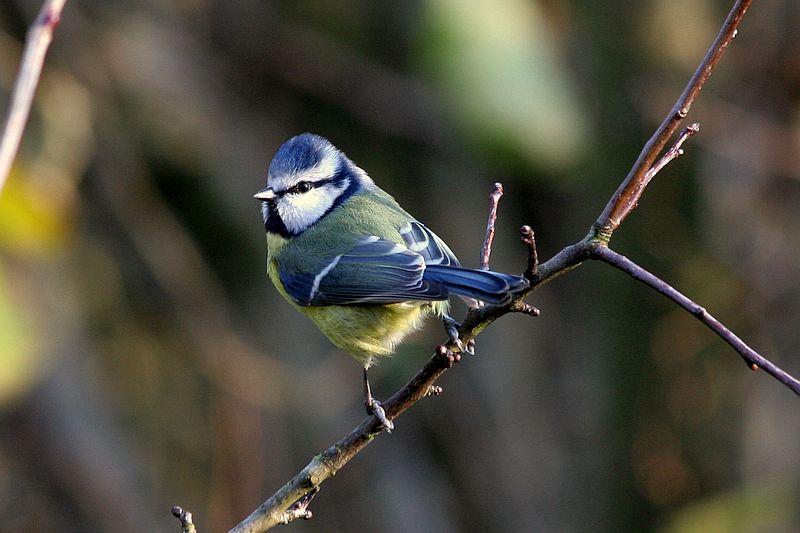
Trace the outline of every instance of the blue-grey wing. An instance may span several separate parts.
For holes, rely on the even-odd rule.
[[[284,288],[298,305],[321,305],[387,304],[413,300],[433,301],[447,299],[448,291],[444,285],[423,279],[427,259],[420,253],[400,244],[372,236],[361,240],[348,252],[332,257],[327,264],[316,272],[279,272]]]
[[[400,229],[400,233],[408,249],[421,255],[427,265],[461,266],[459,261],[447,245],[434,233],[422,224],[416,221],[412,221]]]

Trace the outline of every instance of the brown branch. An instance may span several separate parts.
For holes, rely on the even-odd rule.
[[[670,285],[636,264],[631,260],[601,244],[597,244],[592,249],[590,257],[602,261],[619,269],[632,277],[657,291],[676,303],[713,331],[738,352],[751,370],[763,369],[767,373],[789,388],[796,394],[800,396],[800,381],[790,375],[759,354],[714,317],[705,309],[678,291]]]
[[[607,247],[613,232],[636,206],[650,180],[670,162],[683,153],[682,144],[699,130],[699,125],[693,124],[684,130],[667,153],[655,163],[656,157],[683,119],[727,47],[736,34],[739,25],[751,2],[747,0],[737,0],[731,9],[719,33],[670,113],[648,142],[628,175],[612,197],[586,237],[582,241],[567,247],[542,265],[531,279],[530,291],[576,267],[589,258],[602,259],[627,272],[636,279],[645,282],[683,307],[726,340],[745,360],[751,369],[763,368],[766,372],[797,394],[800,389],[796,379],[753,350],[703,309],[670,286],[627,260],[614,263],[609,259],[618,255]]]
[[[495,320],[510,312],[524,312],[535,316],[539,311],[522,301],[525,296],[542,285],[569,271],[588,259],[601,259],[623,270],[677,302],[728,341],[748,362],[766,370],[797,393],[796,380],[752,350],[703,309],[665,283],[608,249],[606,245],[613,232],[634,208],[650,180],[665,166],[682,153],[682,144],[697,130],[692,127],[686,129],[670,150],[656,163],[657,157],[676,130],[733,37],[749,5],[750,0],[738,0],[733,6],[719,33],[672,110],[644,147],[636,162],[584,239],[563,249],[549,260],[539,265],[532,230],[523,227],[523,241],[528,247],[528,262],[525,274],[531,286],[517,295],[508,305],[497,307],[487,306],[469,310],[458,331],[461,342],[470,342]],[[229,533],[262,532],[281,522],[287,509],[310,494],[360,452],[380,431],[380,425],[374,417],[368,417],[344,438],[313,458],[307,466]],[[457,359],[458,354],[454,354],[441,345],[425,365],[404,387],[383,403],[388,419],[393,420],[415,403],[436,389],[435,382]],[[498,197],[491,202],[486,242],[482,251],[481,266],[488,265]]]
[[[739,26],[752,0],[737,0],[730,11],[717,36],[712,43],[703,59],[670,112],[645,145],[630,171],[615,193],[594,225],[595,232],[611,234],[635,207],[648,181],[647,174],[655,162],[657,157],[687,115],[693,103],[737,32]]]
[[[46,0],[35,21],[29,29],[26,38],[26,43],[19,72],[12,92],[0,145],[0,191],[1,193],[20,144],[21,139],[30,111],[36,87],[39,80],[45,56],[52,39],[53,32],[60,20],[61,13],[66,0]]]

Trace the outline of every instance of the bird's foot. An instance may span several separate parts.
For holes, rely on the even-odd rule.
[[[384,410],[380,402],[374,398],[371,392],[371,388],[368,377],[368,369],[365,365],[363,374],[364,382],[365,401],[364,402],[366,409],[368,415],[374,415],[380,423],[378,430],[380,431],[385,429],[389,434],[394,429],[394,425],[391,420],[388,419]]]
[[[442,319],[446,332],[449,338],[448,344],[457,347],[459,351],[471,355],[475,355],[475,343],[474,339],[471,339],[465,343],[460,339],[458,331],[460,324],[450,316],[444,315]]]
[[[394,425],[392,421],[388,419],[381,403],[373,397],[371,396],[365,400],[366,409],[368,414],[375,416],[380,423],[380,430],[386,430],[387,433],[391,433],[394,428]]]
[[[474,356],[476,352],[475,351],[475,340],[473,339],[469,339],[471,340],[467,341],[465,350],[470,356]]]
[[[451,368],[455,363],[460,362],[461,358],[461,353],[452,351],[445,345],[438,345],[436,348],[436,354],[440,359],[444,368]]]

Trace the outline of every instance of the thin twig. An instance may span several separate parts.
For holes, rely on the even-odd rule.
[[[644,189],[655,176],[662,169],[673,160],[683,155],[684,153],[682,146],[687,139],[700,131],[700,123],[693,123],[682,131],[673,145],[647,172],[641,185],[641,189],[636,200],[637,201]]]
[[[53,31],[59,22],[62,10],[66,0],[46,0],[35,21],[28,31],[23,55],[20,68],[11,97],[0,145],[0,193],[4,186],[12,164],[16,155],[31,107],[33,98],[47,50],[52,40]]]
[[[737,32],[739,26],[752,0],[737,0],[730,11],[717,36],[670,112],[645,145],[633,166],[594,224],[595,231],[610,235],[621,223],[635,206],[644,189],[642,182],[646,180],[646,174],[653,165],[657,157],[687,115],[694,101]]]
[[[292,521],[298,519],[309,520],[313,517],[313,513],[307,508],[320,489],[320,486],[316,486],[311,490],[300,498],[291,506],[287,510],[282,513],[279,523],[283,524],[287,524]]]
[[[591,252],[591,258],[600,260],[621,270],[637,280],[654,289],[676,303],[713,331],[737,351],[751,370],[762,369],[790,389],[796,394],[800,396],[800,382],[755,351],[714,317],[704,308],[693,301],[662,280],[624,256],[603,245],[595,245]]]
[[[496,182],[489,197],[490,203],[484,244],[481,250],[480,267],[481,270],[489,270],[489,265],[495,231],[496,220],[499,201],[504,192],[501,182]]]
[[[181,526],[181,533],[197,533],[196,527],[193,523],[192,513],[187,511],[182,508],[178,506],[174,506],[171,511],[172,515],[180,520]]]
[[[538,254],[533,229],[527,225],[523,225],[520,229],[521,239],[528,249],[528,258],[526,272],[525,270],[524,275],[530,282],[536,275],[539,267],[538,258]]]

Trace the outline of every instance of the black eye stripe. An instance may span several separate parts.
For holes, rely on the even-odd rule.
[[[302,181],[283,191],[276,191],[276,195],[282,196],[286,194],[301,194],[309,191],[313,189],[321,187],[337,180],[334,178],[327,178],[316,181]]]

